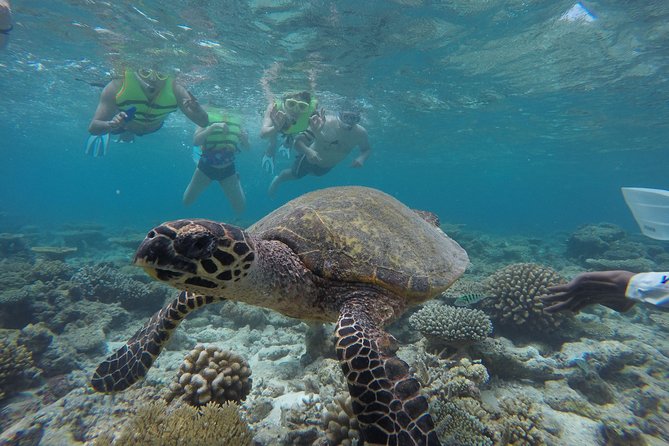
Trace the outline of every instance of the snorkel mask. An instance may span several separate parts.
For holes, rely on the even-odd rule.
[[[339,121],[350,129],[360,122],[361,117],[359,113],[352,111],[339,111],[337,116],[338,116]]]
[[[149,68],[142,68],[138,70],[137,69],[137,73],[140,78],[145,81],[165,81],[168,77],[168,75],[159,71]]]

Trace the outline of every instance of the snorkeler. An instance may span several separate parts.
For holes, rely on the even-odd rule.
[[[602,271],[582,273],[566,284],[556,286],[549,288],[550,294],[540,298],[546,306],[543,311],[553,313],[564,310],[570,310],[575,313],[589,305],[600,304],[608,307],[618,312],[626,312],[639,302],[650,304],[660,308],[669,310],[669,272],[648,272],[636,274],[628,271],[619,270],[615,271]]]
[[[136,70],[126,69],[122,79],[115,79],[108,83],[101,94],[98,106],[89,127],[90,136],[86,146],[86,154],[97,156],[105,156],[108,147],[110,134],[119,135],[119,141],[132,142],[134,137],[153,133],[160,129],[168,115],[178,108],[193,122],[202,127],[207,127],[208,117],[193,95],[174,80],[173,76],[148,68]]]
[[[360,125],[360,114],[356,107],[344,107],[334,116],[326,116],[324,110],[310,118],[309,129],[302,134],[304,144],[295,144],[294,148],[299,153],[292,167],[284,170],[274,178],[267,193],[273,195],[281,183],[301,178],[308,174],[319,176],[324,175],[350,154],[355,147],[359,147],[360,155],[352,161],[351,167],[356,168],[362,167],[371,153],[371,149],[366,129]]]
[[[294,93],[286,93],[280,101],[271,101],[265,112],[260,133],[261,138],[271,140],[262,160],[262,168],[269,173],[274,174],[274,157],[277,147],[277,136],[281,134],[287,138],[282,144],[288,148],[295,148],[296,145],[301,145],[302,133],[309,127],[309,120],[317,111],[318,101],[312,94],[306,91]]]
[[[190,182],[183,196],[183,203],[187,206],[193,203],[212,181],[218,181],[226,196],[230,202],[234,211],[239,215],[245,210],[246,200],[234,162],[236,153],[242,148],[250,149],[247,132],[241,126],[241,120],[239,116],[216,109],[207,109],[209,124],[206,128],[198,126],[194,135],[193,144],[199,146],[197,166]]]

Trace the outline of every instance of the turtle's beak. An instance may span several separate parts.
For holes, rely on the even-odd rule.
[[[151,230],[138,248],[134,257],[133,264],[143,268],[150,276],[163,281],[172,279],[187,273],[195,274],[197,270],[196,264],[190,259],[178,253],[175,248],[176,231],[168,224],[164,224]]]

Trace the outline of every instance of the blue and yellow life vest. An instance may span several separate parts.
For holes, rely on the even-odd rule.
[[[116,95],[116,104],[119,109],[124,110],[134,106],[136,109],[133,122],[147,127],[152,128],[166,119],[167,115],[177,110],[177,102],[173,88],[174,80],[173,76],[168,76],[163,87],[155,99],[149,100],[132,70],[126,69],[124,75],[123,83]]]
[[[312,98],[306,111],[300,114],[297,119],[295,123],[288,127],[287,129],[281,130],[281,133],[288,135],[292,135],[305,131],[309,126],[309,120],[311,116],[317,108],[318,104],[318,99]],[[275,101],[278,110],[284,111],[284,109],[282,100]]]

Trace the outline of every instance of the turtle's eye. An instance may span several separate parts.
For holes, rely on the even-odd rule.
[[[147,234],[146,238],[151,239],[155,237],[156,236],[156,232],[152,230]]]
[[[180,235],[174,242],[174,248],[176,252],[191,259],[203,259],[211,256],[213,248],[215,245],[213,237],[208,233],[188,233],[190,234]]]

